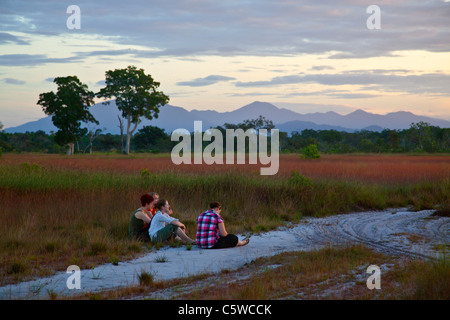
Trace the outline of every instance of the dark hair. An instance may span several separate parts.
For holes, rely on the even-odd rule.
[[[221,206],[220,202],[214,202],[210,203],[210,209],[221,208]]]
[[[166,205],[167,201],[166,199],[159,199],[155,205],[155,207],[157,210],[161,210],[162,207]]]
[[[154,198],[149,194],[145,194],[143,195],[142,195],[140,199],[141,201],[141,205],[144,206],[154,201]]]

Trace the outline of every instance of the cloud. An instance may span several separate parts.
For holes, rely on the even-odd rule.
[[[210,55],[225,56],[248,55],[261,56],[275,56],[303,54],[328,54],[335,59],[383,56],[393,56],[395,51],[410,50],[425,50],[435,52],[450,52],[450,2],[413,0],[406,2],[383,1],[379,3],[381,10],[381,30],[367,30],[366,21],[370,15],[365,10],[372,3],[349,0],[342,2],[328,0],[317,2],[303,0],[293,1],[251,0],[243,2],[239,0],[219,1],[162,1],[150,0],[146,2],[132,0],[124,2],[120,0],[96,1],[78,0],[77,4],[81,10],[81,33],[96,35],[122,45],[139,45],[150,50],[136,51],[131,54],[153,57],[162,56],[174,56],[178,57]],[[63,35],[73,34],[66,26],[66,20],[69,16],[65,11],[65,4],[57,5],[52,1],[33,1],[24,6],[20,1],[4,0],[2,4],[3,11],[0,15],[0,28],[5,34],[14,31],[30,35],[49,33]],[[127,54],[123,52],[92,51],[93,55]],[[10,37],[8,41],[22,41]]]
[[[38,54],[32,55],[34,54],[9,54],[7,55],[0,55],[0,65],[5,66],[33,66],[46,64],[51,63],[70,63],[81,62],[80,58],[76,57],[60,58],[50,58],[45,55]]]
[[[217,75],[211,75],[204,78],[198,78],[190,81],[178,82],[177,85],[182,86],[199,87],[204,86],[208,86],[219,82],[235,80],[235,78]]]
[[[236,87],[264,87],[290,84],[309,83],[315,83],[332,86],[349,85],[357,85],[362,87],[362,90],[378,90],[396,92],[406,92],[420,94],[431,94],[450,95],[450,88],[447,83],[450,83],[450,74],[438,73],[433,73],[418,75],[406,75],[386,74],[381,70],[374,70],[374,72],[366,71],[350,71],[338,74],[300,74],[275,77],[270,80],[249,82],[235,82]],[[346,97],[352,98],[351,94]]]
[[[10,78],[5,78],[3,79],[5,83],[17,85],[21,85],[26,83],[27,82],[18,79]]]
[[[2,32],[0,32],[0,45],[3,44],[14,43],[20,45],[29,45],[30,43],[30,41],[22,40],[21,38],[8,33]]]
[[[319,66],[314,66],[309,69],[315,71],[330,70],[334,70],[335,68],[331,66],[328,66],[323,65]]]
[[[334,90],[326,90],[307,92],[294,92],[283,96],[288,98],[300,96],[318,96],[322,97],[326,96],[331,98],[340,99],[353,99],[372,98],[380,96],[378,95],[362,93],[357,93],[351,92],[347,90],[336,90],[332,89]]]

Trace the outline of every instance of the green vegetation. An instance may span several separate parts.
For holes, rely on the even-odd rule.
[[[159,108],[169,102],[169,97],[162,92],[155,90],[160,86],[159,82],[154,81],[151,75],[145,74],[143,69],[138,69],[133,66],[128,66],[126,69],[120,69],[110,70],[106,72],[106,86],[97,93],[97,97],[110,98],[114,98],[118,108],[122,113],[122,117],[127,120],[126,131],[126,145],[122,152],[129,154],[130,148],[131,138],[139,123],[142,116],[150,120],[158,117]],[[123,132],[123,126],[120,131]],[[122,122],[119,124],[122,126]]]
[[[368,131],[359,131],[352,133],[329,130],[318,131],[312,130],[304,130],[300,133],[295,131],[291,136],[284,132],[280,132],[280,152],[293,153],[302,153],[309,145],[316,145],[318,152],[326,154],[359,153],[409,153],[413,152],[450,153],[450,128],[441,128],[422,123],[412,124],[409,129],[401,130],[391,130],[387,129],[380,132]],[[0,145],[4,152],[29,152],[62,153],[66,150],[55,142],[55,133],[47,134],[42,131],[29,133],[8,133],[0,132]],[[130,152],[170,152],[176,143],[171,141],[170,134],[157,127],[151,126],[146,126],[136,132],[130,141]],[[122,139],[121,135],[103,134],[98,132],[94,140],[88,134],[77,138],[75,153],[85,153],[92,145],[92,150],[99,152],[116,152],[121,153],[122,147]],[[235,129],[239,128],[246,129],[250,125],[256,125],[260,128],[272,128],[271,123],[263,118],[249,120],[239,125],[226,124],[224,128],[218,126],[218,130]],[[204,142],[204,147],[210,143]]]
[[[316,159],[320,158],[320,154],[319,154],[317,146],[315,144],[311,144],[303,149],[302,152],[302,157],[306,159]]]
[[[74,154],[74,145],[78,138],[85,135],[89,129],[81,128],[81,122],[92,122],[98,125],[99,123],[88,110],[90,106],[94,104],[94,93],[88,90],[88,86],[84,84],[75,76],[70,76],[66,77],[56,77],[53,82],[58,86],[56,94],[53,91],[40,94],[37,104],[42,106],[44,113],[51,116],[53,124],[59,129],[55,135],[55,142],[61,145],[69,145],[68,155]]]

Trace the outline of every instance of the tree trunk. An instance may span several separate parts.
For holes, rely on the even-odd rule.
[[[131,137],[136,129],[140,121],[139,122],[139,117],[138,115],[138,120],[134,126],[134,127],[130,132],[131,122],[131,118],[129,115],[127,119],[128,120],[127,127],[127,133],[126,150],[126,154],[129,155],[130,153],[130,147]]]
[[[123,124],[122,120],[118,114],[117,116],[119,121],[119,125],[121,138],[121,153],[123,154],[125,153],[124,146],[123,129]]]
[[[131,137],[131,133],[127,133],[126,148],[126,152],[125,152],[128,156],[130,153],[130,145]]]
[[[67,155],[73,155],[74,153],[74,143],[70,143],[68,144]]]
[[[125,150],[125,154],[129,155],[129,151],[131,136],[130,131],[131,121],[131,117],[129,114],[127,117],[127,137]]]
[[[90,154],[92,154],[93,144],[93,137],[94,135],[92,131],[91,130],[90,139]]]

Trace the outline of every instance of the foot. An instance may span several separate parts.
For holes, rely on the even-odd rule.
[[[251,239],[247,238],[243,240],[238,242],[238,246],[244,246],[248,244],[250,240]]]

